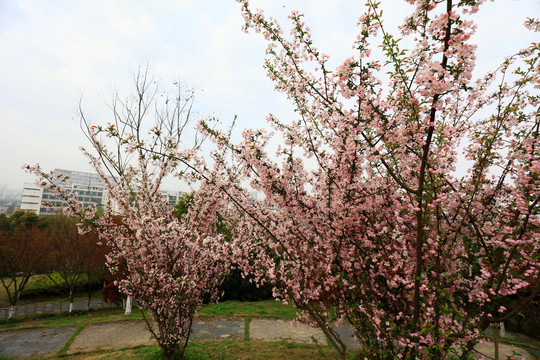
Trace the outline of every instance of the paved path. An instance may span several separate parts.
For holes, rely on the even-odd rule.
[[[39,358],[45,356],[56,354],[65,344],[74,333],[77,327],[75,326],[63,326],[65,327],[44,328],[0,333],[0,355],[6,355],[21,358]]]
[[[102,349],[115,349],[145,345],[156,345],[155,341],[145,327],[145,323],[141,321],[127,321],[121,322],[87,325],[78,335],[67,350],[68,354],[91,351]],[[56,354],[76,331],[76,326],[59,327],[16,331],[10,332],[0,332],[0,354],[22,359],[40,357]],[[314,343],[325,345],[326,340],[321,330],[301,324],[292,327],[291,321],[255,318],[250,321],[249,332],[249,338],[253,340],[268,341],[277,341],[286,340],[299,343]],[[196,318],[193,324],[192,340],[217,340],[228,339],[241,340],[245,338],[245,320],[240,318]],[[525,360],[536,360],[524,350],[505,344],[500,344],[500,359],[513,355],[514,351],[522,355]],[[348,346],[355,347],[359,346],[352,341],[352,332],[347,326],[336,328]],[[486,342],[477,346],[477,350],[488,356],[493,356],[493,344]]]
[[[68,311],[69,307],[69,302],[56,302],[52,303],[42,303],[23,305],[18,305],[14,316],[22,316],[34,314],[51,313],[58,313]],[[116,305],[105,303],[98,299],[93,299],[90,303],[91,308],[111,307],[115,307]],[[74,303],[73,310],[87,310],[88,306],[88,300],[82,301],[75,301]],[[0,308],[0,318],[7,318],[9,308]]]

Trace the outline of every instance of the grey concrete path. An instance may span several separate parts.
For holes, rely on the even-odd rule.
[[[70,354],[101,349],[107,350],[128,347],[152,345],[157,345],[156,341],[152,338],[151,333],[147,331],[145,322],[141,321],[131,322],[125,322],[98,324],[88,326],[81,332],[70,346],[67,353]],[[227,339],[242,340],[244,337],[245,327],[245,323],[244,319],[195,319],[192,328],[193,332],[189,339],[194,340],[220,340]]]
[[[24,330],[13,332],[0,332],[0,355],[4,355],[21,358],[40,358],[44,356],[54,355],[61,349],[75,332],[77,326],[63,326],[65,327],[44,328],[38,329]]]
[[[18,305],[14,316],[22,316],[34,314],[53,313],[58,313],[70,310],[69,309],[69,302],[52,302],[47,303],[42,303],[23,305]],[[99,299],[92,299],[90,302],[90,307],[96,309],[94,308],[111,307],[115,307],[116,305],[105,303]],[[82,301],[75,301],[74,303],[73,310],[87,310],[88,306],[88,300],[84,300]],[[7,318],[9,308],[0,308],[0,318]]]
[[[78,335],[68,349],[68,354],[98,350],[115,349],[145,345],[155,345],[156,343],[142,321],[127,321],[121,322],[88,325]],[[76,326],[65,326],[65,327],[25,330],[10,332],[0,332],[0,354],[22,359],[27,358],[38,358],[57,353],[75,332]],[[326,340],[322,331],[302,324],[293,326],[290,321],[283,320],[254,318],[250,320],[249,335],[250,340],[269,341],[277,341],[286,340],[298,343],[315,343],[321,345],[326,345]],[[245,336],[245,320],[241,318],[196,318],[193,324],[192,340],[220,340],[227,339],[242,340]],[[529,355],[526,351],[506,344],[500,344],[500,359],[518,352],[521,356],[513,359],[536,360],[533,356]],[[352,339],[352,331],[346,326],[340,326],[337,331],[348,346],[352,348],[359,347]],[[486,342],[478,345],[476,349],[486,355],[492,357],[494,348],[492,343]]]

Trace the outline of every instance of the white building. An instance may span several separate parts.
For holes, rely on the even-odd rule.
[[[30,211],[34,212],[39,215],[40,213],[43,191],[43,189],[37,185],[33,183],[25,183],[23,189],[20,208],[21,210]]]

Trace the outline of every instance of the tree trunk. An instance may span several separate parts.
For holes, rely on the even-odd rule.
[[[499,325],[496,323],[492,324],[491,325],[491,326],[493,330],[493,335],[494,353],[494,360],[499,360],[499,345],[498,341],[499,329]]]
[[[8,319],[11,319],[15,314],[16,306],[14,305],[10,305],[10,307],[8,313]]]
[[[165,346],[165,345],[161,346],[161,351],[162,359],[171,360],[183,360],[184,358],[184,353],[180,351],[180,347],[178,343],[174,345],[169,345]]]
[[[90,311],[91,303],[92,290],[91,292],[89,289],[88,294],[87,309],[89,311]]]
[[[73,292],[74,291],[70,290],[69,295],[69,314],[71,314],[73,309],[74,297]]]
[[[15,316],[16,306],[16,304],[20,298],[21,292],[19,289],[16,293],[15,297],[15,301],[11,304],[8,313],[8,319],[10,319]],[[12,300],[14,299],[10,299],[10,301]]]
[[[505,328],[505,324],[504,322],[500,322],[499,325],[499,336],[501,337],[505,337],[506,335]]]
[[[131,315],[132,311],[132,301],[131,296],[127,296],[125,310],[125,315],[127,316]]]

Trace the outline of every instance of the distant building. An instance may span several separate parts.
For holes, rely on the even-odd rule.
[[[91,173],[59,169],[55,169],[56,173],[69,176],[69,179],[64,186],[65,190],[77,193],[77,199],[82,202],[85,206],[106,204],[107,200],[107,195],[104,181],[96,173]],[[54,197],[48,189],[44,189],[35,184],[29,183],[25,183],[23,190],[20,209],[37,213],[39,215],[52,214],[58,211],[63,205],[62,201]],[[169,203],[173,205],[177,202],[183,192],[162,190],[161,192]]]
[[[34,212],[39,215],[40,214],[41,204],[43,193],[43,189],[37,185],[32,183],[25,183],[23,189],[20,208],[21,210],[30,211]]]
[[[174,205],[179,201],[183,193],[182,191],[174,191],[166,190],[162,190],[160,191],[165,198],[169,204]]]
[[[54,169],[57,174],[67,175],[69,178],[63,186],[65,190],[77,193],[77,199],[83,202],[84,206],[105,204],[106,200],[105,184],[98,174],[61,169]],[[21,201],[21,210],[32,211],[39,215],[56,213],[63,205],[63,202],[54,196],[48,189],[44,189],[37,185],[27,182],[24,186]]]

